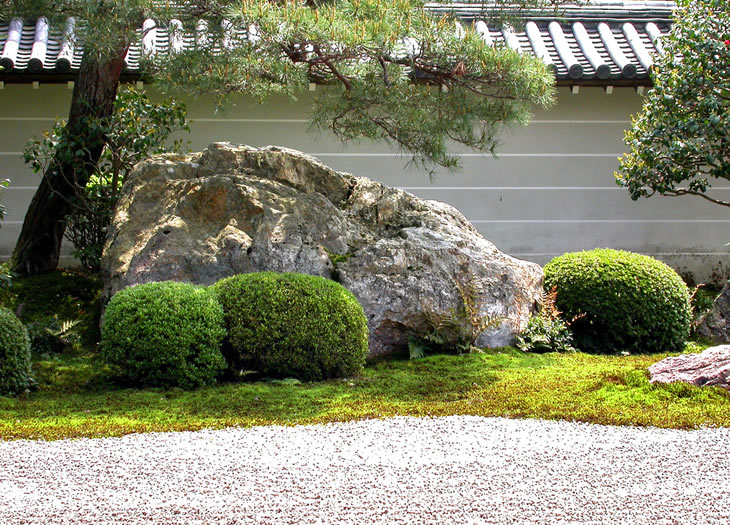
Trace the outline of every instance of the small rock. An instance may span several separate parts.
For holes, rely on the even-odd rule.
[[[714,341],[722,343],[730,342],[730,281],[728,281],[723,288],[720,294],[716,299],[711,310],[704,317],[700,322],[697,328],[697,333]]]
[[[649,383],[668,383],[681,381],[698,386],[718,386],[730,391],[730,345],[721,345],[719,346],[711,347],[698,354],[687,354],[663,359],[648,368],[651,377]]]

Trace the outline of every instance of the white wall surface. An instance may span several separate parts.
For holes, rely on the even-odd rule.
[[[599,247],[624,249],[652,255],[701,282],[727,278],[730,273],[729,216],[727,209],[690,196],[678,198],[656,197],[633,202],[626,191],[615,184],[613,174],[618,165],[617,158],[625,149],[622,140],[624,130],[630,126],[630,115],[640,110],[642,99],[632,88],[616,88],[610,96],[600,88],[583,88],[575,95],[567,88],[560,88],[557,106],[548,111],[537,111],[530,127],[513,129],[504,134],[497,158],[482,154],[466,153],[462,159],[463,170],[457,173],[439,172],[433,181],[425,173],[406,167],[407,158],[395,156],[386,145],[367,143],[344,146],[331,135],[310,130],[307,121],[312,94],[306,94],[300,101],[276,100],[261,105],[242,98],[238,105],[216,112],[212,100],[187,101],[192,130],[189,137],[193,151],[217,140],[260,146],[273,144],[294,148],[313,155],[333,168],[401,187],[424,198],[442,200],[459,208],[489,240],[506,253],[543,264],[561,253]],[[10,178],[11,185],[1,198],[9,212],[0,230],[0,259],[8,257],[17,238],[26,209],[40,178],[23,164],[22,151],[26,140],[51,126],[55,118],[67,115],[71,92],[63,85],[41,84],[39,90],[27,85],[6,85],[0,92],[0,178]],[[716,187],[717,194],[728,198],[729,186]],[[73,261],[66,255],[61,263],[70,265]]]

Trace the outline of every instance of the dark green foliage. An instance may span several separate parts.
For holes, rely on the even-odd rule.
[[[309,381],[357,375],[363,366],[368,349],[368,328],[363,309],[352,294],[339,284],[321,277],[292,273],[261,272],[234,276],[220,281],[214,286],[224,310],[232,349],[230,357],[231,365],[238,370],[255,370],[269,376],[280,377],[294,377]]]
[[[0,265],[0,288],[5,288],[9,287],[12,283],[12,279],[14,275],[9,269],[7,265],[3,264],[4,265]],[[2,195],[3,190],[8,187],[10,181],[7,179],[3,179],[5,180],[0,180],[0,195]],[[6,210],[3,204],[0,204],[0,221],[3,220],[6,214]]]
[[[32,384],[30,368],[31,364],[30,342],[26,329],[14,313],[4,307],[0,307],[0,395],[15,395],[22,392]]]
[[[32,352],[39,354],[45,354],[60,353],[79,344],[80,340],[80,336],[77,329],[81,323],[81,319],[73,320],[59,321],[57,317],[52,317],[29,323],[26,326],[30,339]]]
[[[183,283],[169,282],[143,284],[124,289],[113,296],[107,307],[102,326],[101,348],[104,359],[117,367],[122,376],[135,384],[147,386],[193,388],[212,383],[226,366],[220,348],[225,332],[223,321],[223,310],[210,290]]]
[[[28,328],[31,339],[32,350],[40,353],[65,351],[71,346],[75,348],[94,348],[99,340],[99,327],[101,282],[99,278],[79,272],[65,271],[55,271],[35,276],[22,276],[14,279],[12,287],[2,290],[0,297],[0,305],[17,312],[21,320]],[[59,335],[53,336],[46,328]]]
[[[633,127],[625,134],[625,142],[631,149],[620,161],[620,167],[616,175],[618,183],[628,189],[633,199],[659,194],[672,196],[685,195],[697,195],[718,204],[730,207],[730,200],[707,190],[715,183],[727,184],[730,177],[730,74],[730,11],[727,0],[679,0],[671,35],[664,40],[665,54],[658,56],[653,75],[654,87],[647,95],[642,112],[633,121]]]
[[[689,292],[686,285],[674,270],[653,258],[629,252],[606,249],[597,249],[590,251],[569,253],[554,259],[544,267],[546,288],[557,287],[557,306],[567,318],[578,317],[572,325],[576,346],[581,350],[594,353],[643,352],[681,352],[689,333],[691,315]]]

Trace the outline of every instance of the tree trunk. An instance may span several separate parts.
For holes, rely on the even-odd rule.
[[[70,209],[70,203],[78,188],[85,186],[96,167],[104,146],[104,138],[100,133],[97,126],[88,126],[89,122],[108,117],[112,114],[127,47],[125,43],[111,59],[106,59],[84,55],[77,81],[74,87],[68,121],[64,129],[63,140],[71,140],[75,145],[73,149],[83,153],[73,163],[57,149],[53,160],[46,171],[27,211],[21,232],[11,259],[11,270],[25,276],[54,270],[58,264],[65,226],[64,220]]]

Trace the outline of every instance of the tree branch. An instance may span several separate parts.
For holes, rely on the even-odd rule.
[[[671,192],[666,192],[662,194],[664,195],[674,197],[684,195],[695,195],[703,198],[713,203],[728,207],[730,207],[730,202],[717,199],[714,199],[703,193],[682,188],[677,190],[671,190]]]

